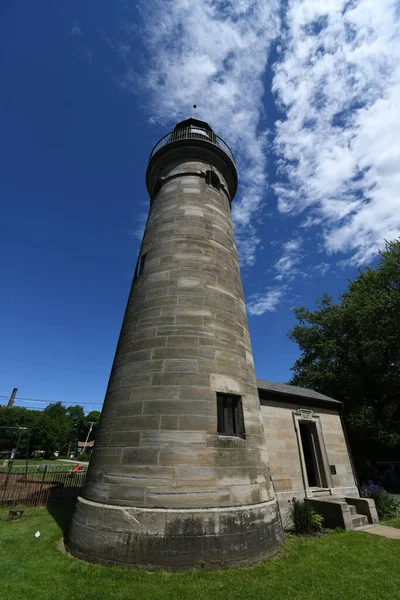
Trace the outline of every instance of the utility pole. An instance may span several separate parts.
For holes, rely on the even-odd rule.
[[[14,388],[9,399],[7,406],[7,408],[11,408],[13,406],[18,389],[19,388]]]
[[[94,421],[91,421],[90,426],[86,439],[85,444],[83,448],[83,454],[86,450],[86,448],[90,434],[93,428]]]

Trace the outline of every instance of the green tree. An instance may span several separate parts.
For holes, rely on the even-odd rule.
[[[68,451],[68,456],[71,451],[75,452],[77,447],[77,443],[79,440],[81,432],[84,427],[85,419],[84,408],[78,405],[67,407],[66,412],[67,417],[70,419],[71,425],[69,444]]]
[[[386,243],[385,250],[381,252],[376,268],[361,269],[357,278],[349,283],[348,289],[342,294],[336,305],[327,294],[318,300],[314,311],[303,307],[294,310],[298,323],[289,333],[289,338],[298,343],[302,354],[292,368],[294,375],[289,383],[311,388],[342,401],[345,405],[344,415],[356,464],[361,477],[371,475],[371,466],[378,460],[400,460],[400,240]]]
[[[39,432],[42,448],[45,452],[45,456],[49,457],[53,455],[55,451],[59,451],[61,455],[67,452],[69,442],[71,437],[72,425],[71,419],[68,417],[66,409],[60,402],[50,404],[42,411],[39,423]]]
[[[40,411],[36,410],[31,410],[21,407],[15,407],[9,408],[2,406],[0,409],[0,451],[4,457],[8,458],[12,449],[16,447],[19,434],[18,427],[25,427],[29,429],[29,454],[39,447],[40,441],[38,434],[38,424],[41,417]],[[21,437],[18,452],[19,457],[25,457],[27,449],[27,432],[24,430]]]
[[[83,424],[82,436],[81,441],[85,440],[91,426],[91,422],[93,425],[90,435],[89,440],[95,440],[97,429],[99,423],[101,412],[96,410],[93,410],[86,415]]]

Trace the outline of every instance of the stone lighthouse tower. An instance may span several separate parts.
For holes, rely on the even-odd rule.
[[[271,482],[230,208],[238,185],[233,153],[205,122],[190,118],[178,124],[172,132],[160,140],[151,153],[146,178],[150,199],[150,210],[113,364],[93,455],[84,492],[78,500],[67,541],[68,548],[76,556],[87,560],[133,568],[155,569],[216,568],[250,564],[275,552],[283,538],[283,534]]]

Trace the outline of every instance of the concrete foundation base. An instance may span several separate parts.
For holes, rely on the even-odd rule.
[[[129,568],[152,570],[182,570],[194,568],[217,569],[239,566],[247,566],[277,553],[284,537],[276,501],[274,500],[254,505],[220,508],[192,509],[150,509],[116,506],[96,503],[79,497],[66,542],[66,548],[72,555],[88,561]]]

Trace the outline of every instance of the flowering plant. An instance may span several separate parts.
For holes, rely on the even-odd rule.
[[[370,480],[361,489],[361,496],[364,497],[373,499],[380,519],[386,519],[394,517],[398,515],[400,511],[400,503],[382,487]]]

